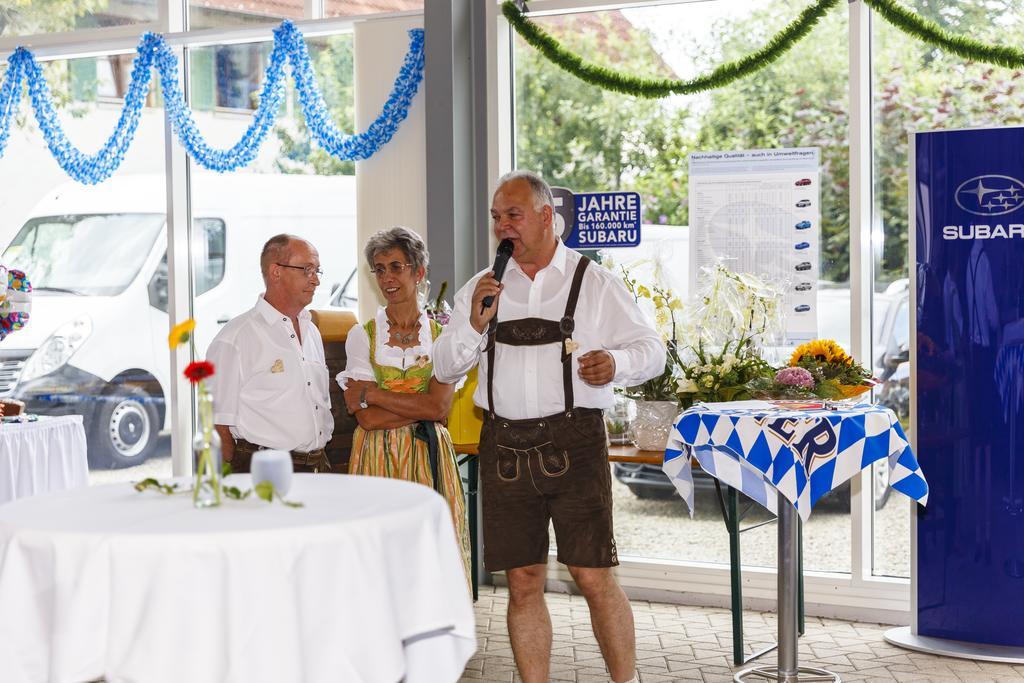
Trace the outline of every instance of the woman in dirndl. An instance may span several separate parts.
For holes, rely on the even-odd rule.
[[[470,577],[470,548],[465,499],[453,444],[444,423],[451,408],[455,385],[439,383],[433,376],[432,353],[434,342],[441,332],[441,325],[427,316],[418,303],[417,290],[425,275],[430,258],[422,238],[405,227],[396,227],[371,235],[363,252],[386,303],[371,320],[352,328],[346,342],[347,365],[336,378],[345,393],[346,408],[357,418],[349,467],[349,474],[398,478],[432,487],[448,501],[469,587]]]

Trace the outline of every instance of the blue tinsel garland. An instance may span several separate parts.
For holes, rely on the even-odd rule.
[[[346,135],[335,126],[319,89],[302,34],[290,21],[284,21],[274,32],[274,43],[260,96],[260,101],[252,122],[238,143],[226,150],[212,148],[201,135],[179,86],[178,61],[162,36],[148,32],[140,40],[123,109],[115,129],[101,149],[93,155],[84,154],[69,141],[61,127],[43,71],[28,50],[19,47],[8,59],[8,67],[0,92],[0,158],[4,154],[12,122],[18,110],[23,82],[27,82],[30,101],[44,139],[57,162],[75,180],[87,184],[101,183],[117,170],[134,138],[149,89],[153,66],[158,72],[167,115],[180,142],[197,163],[210,170],[229,171],[245,166],[252,161],[276,120],[284,92],[284,65],[290,60],[301,106],[311,135],[324,150],[340,160],[360,160],[368,158],[389,141],[405,118],[423,77],[424,59],[424,33],[422,29],[409,30],[410,46],[391,93],[380,114],[362,134]]]

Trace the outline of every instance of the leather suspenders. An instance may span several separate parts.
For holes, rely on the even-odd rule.
[[[566,413],[574,409],[571,354],[567,351],[565,341],[571,338],[575,328],[574,315],[578,302],[584,274],[591,260],[582,256],[575,270],[563,317],[557,321],[538,318],[526,318],[509,321],[497,322],[497,316],[491,320],[488,327],[487,354],[488,363],[487,384],[488,411],[493,419],[495,415],[493,394],[495,355],[495,344],[500,343],[516,346],[526,346],[558,343],[562,370],[562,380]]]

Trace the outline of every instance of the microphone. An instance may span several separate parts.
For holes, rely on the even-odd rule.
[[[501,241],[498,246],[496,251],[496,255],[492,269],[496,280],[500,282],[505,271],[508,261],[512,255],[514,250],[514,245],[511,239],[506,238]],[[490,308],[494,302],[494,296],[488,295],[482,299],[482,309]]]

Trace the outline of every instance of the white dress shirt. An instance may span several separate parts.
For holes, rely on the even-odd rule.
[[[576,327],[571,338],[581,346],[572,355],[572,380],[575,406],[604,409],[613,406],[613,385],[634,386],[661,374],[665,369],[666,352],[661,338],[618,277],[596,264],[591,264],[586,271],[574,317]],[[562,412],[565,408],[562,380],[561,348],[556,343],[533,346],[514,346],[496,343],[494,410],[500,416],[511,419],[535,418]],[[559,242],[552,261],[531,280],[511,258],[502,281],[504,286],[499,301],[498,322],[530,317],[558,320],[563,316],[576,266],[583,256]],[[434,373],[440,382],[452,383],[479,363],[479,381],[473,403],[487,410],[487,335],[476,332],[469,319],[472,295],[478,281],[489,269],[477,274],[457,293],[451,321],[434,345]],[[588,385],[578,375],[578,357],[592,350],[608,350],[615,360],[615,373],[612,383],[599,387]]]
[[[214,423],[229,426],[233,436],[265,447],[306,452],[322,448],[331,437],[334,423],[330,410],[329,379],[321,336],[308,311],[303,310],[298,317],[301,334],[301,343],[289,318],[270,305],[261,294],[254,308],[232,319],[216,336],[208,349],[207,358],[214,366],[215,372],[210,381],[214,400]]]

